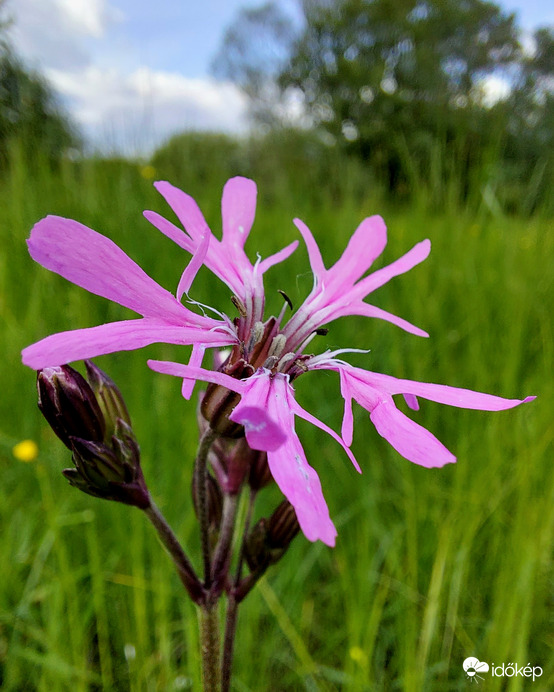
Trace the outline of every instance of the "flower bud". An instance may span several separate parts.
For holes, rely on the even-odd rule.
[[[258,491],[273,481],[273,477],[269,468],[267,457],[267,452],[251,450],[251,462],[248,480],[248,484],[254,491]]]
[[[221,436],[236,438],[244,436],[244,428],[240,425],[229,420],[229,416],[240,400],[240,395],[220,385],[210,384],[207,388],[202,400],[200,409],[203,416],[210,423],[210,427]],[[237,379],[241,379],[253,375],[254,369],[245,361],[241,359],[230,366],[224,368],[225,373]]]
[[[294,507],[285,499],[277,508],[269,519],[261,518],[253,528],[247,539],[245,548],[246,560],[252,572],[263,572],[271,565],[279,561],[300,529]]]
[[[90,361],[86,363],[90,384],[75,370],[67,365],[39,371],[37,381],[39,397],[39,408],[57,435],[72,452],[75,468],[62,471],[70,484],[91,495],[132,505],[145,509],[150,505],[149,495],[140,466],[140,452],[135,435],[131,427],[129,415],[121,394],[111,379]]]
[[[46,368],[37,373],[38,405],[42,413],[55,433],[68,448],[72,449],[70,438],[77,437],[94,441],[103,441],[106,429],[105,420],[100,407],[90,386],[80,373],[68,365]]]
[[[107,428],[112,428],[106,431],[106,437],[108,438],[112,436],[116,422],[119,418],[129,426],[131,425],[130,417],[125,403],[120,391],[111,378],[99,368],[90,360],[86,360],[85,364],[87,372],[87,379],[95,395],[99,406],[103,413]]]

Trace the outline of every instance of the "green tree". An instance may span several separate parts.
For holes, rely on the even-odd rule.
[[[29,156],[34,157],[41,151],[50,161],[55,161],[70,147],[79,146],[80,140],[75,127],[60,105],[50,85],[41,75],[25,67],[14,51],[9,42],[8,33],[10,22],[4,14],[5,6],[4,0],[0,0],[0,164],[8,159],[10,146],[16,143]]]
[[[519,49],[514,16],[504,14],[496,4],[479,0],[340,0],[335,2],[304,0],[305,28],[294,46],[290,61],[278,78],[282,88],[297,88],[303,93],[305,106],[316,124],[321,125],[339,141],[344,140],[364,158],[384,165],[394,186],[404,167],[402,161],[406,152],[416,159],[426,159],[437,140],[447,148],[462,136],[466,141],[466,150],[475,141],[485,136],[481,85],[488,76],[495,75],[518,59]]]

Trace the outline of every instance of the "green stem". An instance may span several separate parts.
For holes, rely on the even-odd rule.
[[[205,587],[209,588],[211,581],[211,568],[208,513],[207,500],[207,459],[210,448],[217,435],[211,428],[208,428],[201,437],[195,461],[194,481],[198,503],[198,511],[201,534],[201,540],[203,560]]]
[[[231,544],[235,527],[235,520],[238,501],[237,495],[224,495],[223,513],[220,530],[220,537],[214,555],[212,570],[212,597],[218,598],[221,589],[227,578],[229,564]]]
[[[168,551],[175,565],[180,578],[191,598],[195,603],[199,604],[203,602],[205,598],[205,594],[202,585],[197,576],[192,565],[175,535],[167,522],[155,503],[151,500],[150,506],[143,510],[145,514],[154,526],[162,542]]]
[[[231,682],[232,664],[234,644],[238,610],[238,603],[233,594],[229,593],[226,617],[223,650],[222,673],[222,692],[229,692]]]
[[[199,616],[202,662],[202,670],[203,692],[221,692],[220,652],[219,641],[219,621],[217,604],[209,606],[203,607],[199,609]]]
[[[256,495],[256,491],[250,490],[248,508],[243,530],[239,556],[233,586],[228,595],[228,603],[226,617],[223,647],[222,670],[222,692],[229,692],[230,688],[235,635],[236,629],[239,602],[235,597],[234,590],[240,582],[242,574],[242,569],[244,558],[244,551],[252,516]]]

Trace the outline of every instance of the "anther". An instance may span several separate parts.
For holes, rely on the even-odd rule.
[[[278,292],[283,298],[286,302],[292,311],[294,310],[293,304],[291,300],[287,294],[282,290],[279,289]]]
[[[245,318],[247,316],[247,312],[246,308],[244,304],[236,295],[232,295],[231,297],[231,301],[238,311],[241,316],[241,317]]]
[[[286,338],[283,334],[279,334],[273,338],[268,354],[269,357],[279,357],[283,351],[286,344]]]

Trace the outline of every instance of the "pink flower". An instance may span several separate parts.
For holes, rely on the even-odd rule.
[[[288,375],[262,368],[246,379],[238,380],[223,373],[176,363],[149,360],[148,364],[153,370],[187,379],[200,380],[225,387],[241,395],[241,400],[230,415],[232,421],[244,426],[246,439],[250,448],[267,452],[270,470],[275,481],[285,496],[294,507],[300,527],[310,541],[321,540],[332,547],[335,542],[336,530],[330,518],[317,473],[308,463],[294,426],[295,415],[303,418],[326,432],[341,445],[358,471],[359,467],[351,451],[334,431],[306,411],[295,401],[293,389]]]
[[[350,450],[353,433],[352,399],[368,410],[377,431],[404,457],[426,467],[441,466],[456,459],[435,437],[396,408],[392,395],[403,394],[409,406],[417,409],[417,396],[460,407],[493,410],[506,409],[534,399],[512,400],[450,387],[402,380],[354,367],[335,357],[348,349],[316,355],[305,353],[308,346],[325,325],[340,317],[350,315],[378,317],[419,336],[427,333],[403,319],[365,302],[365,298],[379,287],[423,261],[430,253],[430,241],[423,240],[395,262],[363,277],[386,246],[386,228],[380,216],[363,220],[339,260],[327,270],[313,236],[303,221],[295,221],[306,243],[314,279],[313,289],[295,314],[285,323],[286,304],[278,317],[265,317],[264,273],[273,265],[287,258],[296,248],[296,241],[269,258],[251,263],[243,249],[252,226],[256,203],[256,185],[245,178],[232,178],[224,187],[222,202],[223,235],[220,241],[212,233],[193,199],[164,181],[156,185],[183,225],[184,231],[154,212],[145,212],[146,218],[193,257],[181,276],[175,297],[159,286],[111,241],[79,223],[57,217],[47,217],[36,225],[28,242],[32,257],[44,266],[92,292],[115,301],[141,314],[141,318],[53,335],[23,350],[23,361],[36,369],[112,352],[133,349],[157,342],[194,345],[189,365],[149,360],[151,369],[183,378],[182,396],[189,399],[196,379],[208,382],[214,394],[203,401],[228,401],[229,390],[241,396],[239,402],[225,414],[233,423],[243,426],[249,447],[267,452],[269,467],[276,482],[294,508],[301,527],[308,539],[334,545],[336,534],[316,471],[309,465],[294,427],[296,415],[326,431],[341,445],[358,471],[359,467]],[[297,404],[292,382],[309,370],[329,369],[339,373],[345,407],[341,437]],[[230,287],[238,314],[233,320],[216,312],[220,319],[194,313],[180,303],[203,264]],[[231,346],[217,371],[200,368],[206,347]]]
[[[179,282],[175,297],[156,283],[112,241],[76,221],[50,215],[36,224],[28,241],[29,253],[38,263],[91,292],[109,299],[142,315],[142,319],[128,320],[52,335],[24,349],[22,354],[24,364],[36,369],[53,366],[118,351],[137,349],[156,342],[194,345],[191,363],[200,365],[205,348],[229,345],[238,342],[235,330],[229,318],[217,319],[198,314],[184,307],[180,301],[188,291],[199,268],[204,264],[226,282],[249,311],[250,320],[260,319],[264,308],[263,274],[270,267],[289,256],[297,245],[297,241],[275,255],[252,265],[245,255],[243,247],[253,222],[256,202],[256,185],[251,181],[235,177],[225,187],[222,200],[223,238],[220,242],[211,233],[194,201],[168,183],[158,183],[157,187],[186,221],[190,237],[151,211],[145,213],[163,232],[193,255]]]
[[[204,263],[233,290],[243,309],[235,321],[239,341],[217,373],[197,367],[198,363],[183,364],[148,361],[151,369],[183,378],[183,395],[188,398],[195,380],[201,380],[240,394],[241,399],[229,416],[231,421],[243,425],[249,447],[267,452],[271,472],[281,490],[295,509],[301,527],[307,538],[333,545],[336,535],[316,472],[308,463],[294,428],[294,417],[300,416],[328,432],[341,444],[358,470],[359,466],[349,450],[353,434],[352,398],[367,409],[377,430],[401,454],[415,463],[431,467],[455,461],[454,456],[429,432],[411,420],[396,408],[391,395],[402,392],[411,407],[417,407],[417,395],[460,407],[498,410],[512,407],[524,402],[449,387],[400,380],[355,368],[336,358],[339,352],[327,352],[317,356],[304,355],[305,350],[324,325],[343,315],[359,315],[384,319],[414,334],[427,336],[426,332],[404,320],[363,301],[368,295],[394,277],[407,271],[425,259],[430,251],[430,241],[423,240],[395,262],[369,275],[363,276],[386,246],[386,229],[381,217],[371,217],[363,221],[353,235],[341,258],[329,269],[325,268],[319,249],[310,231],[302,221],[295,220],[307,246],[314,279],[312,292],[287,323],[283,324],[284,312],[263,322],[263,286],[258,276],[262,263],[252,266],[244,254],[242,241],[233,246],[232,237],[242,240],[242,235],[230,236],[219,245],[211,243]],[[339,372],[345,407],[341,439],[330,429],[299,406],[295,400],[292,382],[308,370],[329,369]],[[196,252],[205,224],[192,200],[166,183],[159,183],[158,188],[170,203],[187,231],[187,235],[158,215],[148,211],[146,215],[156,226],[190,252]],[[254,193],[253,184],[235,178],[226,185],[242,190],[246,208]],[[250,230],[250,223],[244,222],[239,225]],[[290,245],[278,257],[290,252]],[[242,218],[237,209],[234,218]]]
[[[535,399],[533,395],[522,400],[509,399],[465,389],[401,379],[357,368],[333,357],[332,352],[307,360],[306,367],[311,370],[324,369],[336,370],[340,375],[341,393],[344,400],[344,413],[342,427],[342,436],[345,443],[351,445],[353,437],[353,424],[352,403],[353,399],[370,413],[370,418],[378,432],[385,439],[406,459],[428,468],[442,466],[456,461],[455,456],[427,430],[413,421],[396,408],[392,395],[402,394],[411,409],[419,410],[417,396],[437,402],[461,408],[491,411],[505,410]]]

